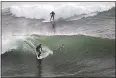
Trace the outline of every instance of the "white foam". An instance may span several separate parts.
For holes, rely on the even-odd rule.
[[[46,58],[48,56],[53,54],[53,52],[46,47],[44,47],[46,46],[42,47],[43,52],[42,50],[41,55],[40,57],[37,56],[38,59]]]
[[[92,12],[97,12],[97,11],[99,12],[107,10],[113,7],[115,5],[109,5],[111,6],[105,5],[94,5],[90,6],[92,5],[88,5],[84,6],[86,5],[82,5],[70,4],[69,3],[65,4],[59,5],[59,7],[57,7],[50,5],[39,5],[41,4],[35,5],[14,5],[10,7],[10,10],[12,14],[18,17],[23,17],[30,18],[34,19],[33,18],[39,19],[43,19],[41,18],[48,20],[49,20],[50,16],[50,12],[53,11],[55,11],[56,15],[55,14],[55,19],[64,18],[70,17],[75,15],[86,14],[90,14]]]
[[[2,53],[1,51],[2,54],[6,52],[7,51],[11,50],[12,49],[16,49],[18,45],[17,46],[17,41],[22,40],[26,39],[25,38],[24,36],[11,36],[5,35],[7,36],[3,36],[2,39]]]

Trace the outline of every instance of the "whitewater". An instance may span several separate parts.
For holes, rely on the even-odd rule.
[[[42,19],[49,20],[50,16],[50,12],[53,11],[55,11],[56,14],[55,19],[57,20],[63,18],[61,19],[65,19],[73,16],[76,15],[86,14],[86,15],[90,16],[94,13],[100,12],[110,9],[116,5],[114,4],[109,6],[105,5],[91,5],[93,6],[89,5],[79,5],[68,3],[67,4],[63,4],[56,7],[52,5],[39,5],[41,4],[37,5],[38,4],[34,5],[19,5],[21,6],[17,5],[13,5],[9,7],[11,13],[16,16],[19,17],[24,17],[34,19]]]
[[[2,24],[3,27],[2,32],[2,53],[12,48],[16,49],[17,44],[18,40],[26,40],[26,38],[31,37],[32,34],[47,35],[47,36],[54,35],[77,35],[81,34],[84,35],[88,35],[98,37],[114,39],[115,38],[114,27],[114,26],[111,25],[115,23],[114,22],[109,20],[103,20],[104,22],[104,26],[105,27],[103,27],[98,24],[94,23],[95,22],[90,19],[86,17],[91,17],[96,16],[99,12],[103,12],[108,10],[115,6],[114,5],[110,6],[103,5],[97,6],[85,6],[73,4],[64,4],[57,7],[55,7],[51,5],[19,5],[21,6],[15,5],[11,6],[8,8],[6,8],[2,9],[2,13],[3,17]],[[50,23],[42,23],[43,20],[49,20],[50,16],[49,13],[53,10],[54,10],[56,14],[55,17],[56,25],[56,29],[55,27],[56,32],[54,34],[52,26]],[[85,21],[87,20],[81,20],[83,19],[81,18],[86,18],[91,21],[89,22]],[[107,21],[109,21],[109,25],[110,25],[113,27],[110,27],[106,24],[105,23],[107,23]],[[101,23],[103,23],[98,20],[96,20],[97,23],[97,21]],[[98,27],[92,26],[92,23],[93,25],[97,24],[95,25]],[[80,20],[78,21],[76,23],[76,20]],[[85,22],[85,26],[84,24]],[[82,21],[82,24],[81,22]]]
[[[1,54],[2,62],[2,77],[114,77],[115,75],[115,40],[115,2],[111,5],[103,4],[87,5],[68,3],[59,5],[56,6],[48,4],[39,4],[29,5],[25,4],[21,5],[13,5],[9,7],[5,8],[2,8],[2,50]],[[37,60],[35,48],[40,44],[42,44],[43,51],[42,55],[39,60],[40,61]],[[48,22],[42,22],[45,21],[49,21],[51,11],[55,11],[55,22],[54,29],[52,24]]]

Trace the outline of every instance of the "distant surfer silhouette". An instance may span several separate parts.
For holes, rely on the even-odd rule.
[[[52,27],[55,33],[55,23],[54,19],[55,13],[53,10],[50,14],[51,16],[50,21],[52,25]]]
[[[42,47],[41,45],[43,44],[39,44],[36,48],[36,50],[38,53],[38,57],[41,55]]]
[[[62,45],[59,45],[59,47],[53,51],[58,51],[64,48],[64,44],[60,44]]]
[[[49,14],[51,15],[50,22],[51,20],[52,18],[54,22],[54,20],[55,12],[53,11]]]

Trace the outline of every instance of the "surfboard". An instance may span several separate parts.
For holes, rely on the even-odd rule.
[[[51,22],[46,20],[44,21],[41,22]]]
[[[49,20],[45,20],[41,22],[43,22],[48,23],[46,22],[54,24],[56,22],[52,20],[51,21]]]

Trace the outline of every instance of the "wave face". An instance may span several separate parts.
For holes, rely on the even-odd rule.
[[[53,27],[51,24],[52,23],[46,23],[40,22],[43,20],[35,19],[31,19],[20,17],[15,17],[8,13],[10,12],[7,9],[5,16],[2,12],[2,53],[3,53],[9,50],[9,49],[16,48],[16,46],[17,45],[13,44],[20,40],[24,40],[27,37],[33,34],[46,35],[79,35],[79,34],[92,36],[97,37],[113,39],[115,39],[115,7],[107,11],[101,12],[94,16],[86,18],[83,18],[83,15],[77,16],[72,17],[67,19],[69,21],[61,20],[56,22],[55,29]],[[77,19],[81,17],[83,19]]]
[[[26,40],[21,40],[17,46],[19,46],[15,49],[12,49],[12,50],[6,53],[2,54],[2,76],[16,76],[23,77],[21,76],[28,77],[35,77],[37,76],[48,77],[90,77],[114,77],[115,75],[115,40],[113,39],[104,39],[93,37],[81,35],[73,36],[40,36],[36,34],[34,34],[28,38],[24,39]],[[34,50],[37,45],[39,44],[41,43],[43,47],[46,46],[47,46],[49,50],[53,51],[53,54],[45,58],[42,62],[42,66],[41,67],[38,63],[41,62],[36,60],[36,56],[34,54]],[[63,47],[60,46],[64,45],[63,46]],[[39,65],[39,69],[38,66]]]
[[[17,5],[12,6],[9,8],[9,12],[16,16],[17,17],[24,17],[34,19],[34,18],[37,19],[42,19],[49,20],[50,16],[50,12],[53,11],[55,11],[56,14],[55,17],[56,20],[61,19],[61,18],[64,19],[77,15],[86,14],[86,17],[94,15],[96,15],[98,11],[99,12],[105,11],[110,9],[115,5],[110,6],[104,5],[94,5],[90,6],[86,5],[82,5],[70,4],[68,3],[66,4],[59,5],[59,7],[57,7],[50,5],[38,5],[40,4],[36,5],[23,5],[17,6],[19,5],[15,6]]]

